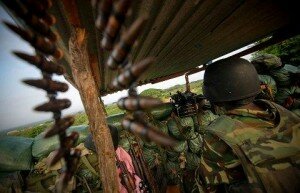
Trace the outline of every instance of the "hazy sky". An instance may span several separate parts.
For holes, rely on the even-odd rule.
[[[14,50],[22,51],[28,53],[33,53],[31,46],[14,34],[9,31],[2,23],[3,20],[13,22],[0,5],[0,18],[1,22],[0,27],[0,131],[52,118],[51,117],[51,113],[37,113],[32,110],[34,107],[47,101],[46,95],[44,91],[25,85],[20,81],[27,78],[40,78],[41,76],[40,71],[32,65],[30,65],[14,56],[10,53]],[[65,93],[60,94],[58,98],[69,98],[72,102],[72,106],[63,112],[65,114],[71,114],[83,110],[83,106],[79,94],[77,90],[69,84],[69,90]],[[146,89],[151,88],[156,88],[163,89],[178,84],[184,84],[185,80],[183,76],[155,84],[149,84],[138,87],[138,91],[141,92]],[[108,104],[116,101],[127,94],[126,91],[121,91],[116,93],[103,97],[104,103]],[[190,81],[198,80],[203,78],[203,71],[190,76]],[[54,79],[66,82],[66,80],[61,76],[55,76]]]

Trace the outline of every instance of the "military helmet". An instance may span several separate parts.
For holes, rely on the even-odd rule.
[[[228,102],[240,100],[256,96],[260,91],[260,87],[258,75],[255,68],[251,63],[244,59],[238,58],[231,58],[220,60],[207,66],[204,76],[204,80],[203,87],[204,96],[214,103],[217,102]]]

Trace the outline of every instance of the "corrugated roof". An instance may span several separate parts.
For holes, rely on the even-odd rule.
[[[138,40],[138,44],[133,48],[131,57],[133,61],[138,61],[145,57],[152,56],[156,57],[156,63],[152,65],[148,71],[141,77],[140,84],[152,82],[164,77],[171,77],[194,68],[216,58],[254,42],[273,33],[286,27],[298,25],[296,18],[300,18],[298,13],[293,9],[292,1],[246,0],[153,0],[134,0],[130,14],[126,21],[127,28],[138,15],[149,14],[149,19],[142,34]],[[56,15],[57,19],[56,29],[60,34],[62,39],[61,44],[67,52],[68,48],[68,40],[70,36],[70,26],[73,25],[86,28],[88,35],[88,46],[92,70],[102,95],[112,92],[108,87],[117,73],[110,70],[104,65],[109,54],[100,48],[101,35],[98,30],[94,27],[95,13],[88,0],[55,0],[51,12]],[[69,59],[67,53],[64,60],[65,65],[68,66]],[[70,79],[72,79],[69,72]]]

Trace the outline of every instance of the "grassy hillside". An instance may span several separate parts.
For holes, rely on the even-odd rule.
[[[164,101],[168,101],[170,100],[170,96],[176,93],[177,91],[184,92],[186,89],[185,85],[176,85],[167,89],[161,90],[163,89],[148,89],[140,93],[143,96],[150,96],[158,98]],[[190,83],[190,87],[191,91],[197,94],[202,94],[202,87],[203,81],[201,80],[199,81],[197,81]]]
[[[177,91],[184,92],[185,90],[185,85],[176,85],[174,86],[164,90],[160,89],[149,89],[145,90],[140,94],[143,96],[149,96],[158,98],[165,102],[169,101],[171,95],[176,93]],[[8,133],[11,135],[18,136],[30,137],[34,137],[42,132],[47,128],[48,128],[52,125],[52,121],[47,121],[47,122],[36,125],[32,127],[24,128],[20,130],[16,130]],[[74,126],[79,125],[88,124],[88,122],[87,115],[83,112],[75,115],[75,119]],[[113,104],[106,105],[105,108],[108,116],[111,115],[123,112],[125,112],[117,107],[116,103],[111,103]],[[197,81],[190,83],[190,87],[192,92],[199,94],[203,93],[202,92],[202,79],[201,81]]]

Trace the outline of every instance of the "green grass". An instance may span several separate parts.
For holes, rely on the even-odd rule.
[[[171,95],[176,94],[177,91],[184,92],[186,89],[185,85],[176,85],[167,89],[161,90],[163,89],[147,89],[140,93],[143,96],[150,96],[158,98],[164,101],[169,101]],[[202,80],[198,81],[197,81],[190,83],[190,87],[191,91],[197,94],[202,94],[202,84],[203,84]]]
[[[108,116],[111,115],[118,114],[124,112],[124,110],[119,109],[116,103],[111,103],[113,104],[106,105],[105,108]]]
[[[145,90],[141,93],[139,93],[143,96],[149,96],[158,98],[166,102],[170,100],[170,96],[174,94],[178,91],[183,92],[185,91],[185,85],[176,85],[174,86],[164,90],[160,89],[149,89]],[[9,135],[18,136],[28,137],[33,138],[48,128],[54,123],[50,121],[47,121],[47,122],[36,125],[31,127],[23,128],[19,130],[18,129],[9,133]],[[81,113],[77,113],[75,116],[75,121],[73,125],[74,126],[81,125],[85,125],[89,124],[87,115],[83,112]],[[106,105],[105,108],[108,116],[124,112],[124,111],[118,108],[116,103],[111,103],[113,104]],[[197,81],[190,83],[190,85],[191,91],[197,94],[202,94],[202,79],[201,81]]]
[[[75,121],[73,125],[75,126],[80,125],[86,125],[90,122],[88,122],[88,118],[86,114],[87,113],[81,112],[83,113],[79,113],[75,115]]]
[[[51,127],[52,123],[52,121],[48,121],[44,123],[43,123],[30,127],[23,128],[19,130],[18,129],[13,131],[8,132],[8,135],[15,136],[19,136],[32,138],[38,135],[42,132],[47,128]]]

